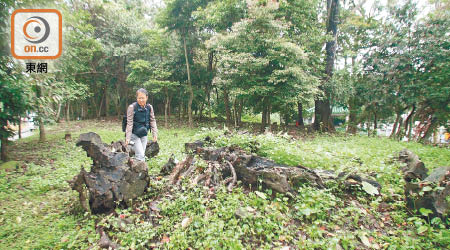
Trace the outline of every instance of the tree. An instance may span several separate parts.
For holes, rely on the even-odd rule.
[[[2,56],[0,59],[0,127],[1,153],[1,160],[6,161],[8,157],[7,156],[8,138],[14,134],[9,125],[20,123],[20,117],[26,114],[26,112],[29,108],[30,102],[30,90],[21,72],[23,68],[16,64],[8,57]]]
[[[189,95],[188,108],[189,127],[193,127],[192,106],[194,95],[191,78],[191,70],[190,61],[192,61],[192,57],[190,54],[190,43],[194,42],[195,27],[191,15],[197,8],[205,6],[208,2],[205,0],[194,0],[190,1],[178,0],[168,0],[165,7],[159,15],[158,22],[161,26],[165,27],[170,31],[175,31],[180,37],[182,41],[185,60]]]
[[[210,45],[217,53],[218,59],[217,72],[214,82],[217,86],[224,86],[233,93],[249,100],[253,104],[252,108],[257,112],[262,112],[262,129],[270,123],[270,112],[279,111],[288,105],[296,106],[299,99],[311,99],[317,92],[318,79],[312,74],[308,64],[308,56],[301,47],[293,43],[291,39],[283,34],[287,34],[287,24],[281,20],[274,19],[273,9],[265,7],[255,7],[250,9],[248,18],[234,24],[229,32],[225,34],[218,34],[211,39]]]
[[[339,20],[339,0],[327,0],[327,32],[332,38],[326,44],[326,63],[325,72],[326,76],[323,80],[325,84],[327,82],[332,78],[334,67],[335,60],[336,56],[337,40],[337,28]],[[321,88],[323,90],[324,96],[315,100],[315,110],[314,129],[324,131],[335,131],[331,115],[332,112],[330,104],[331,94],[327,89],[323,89],[323,84]]]

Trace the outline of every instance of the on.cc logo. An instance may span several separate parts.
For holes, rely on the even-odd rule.
[[[47,39],[50,33],[50,27],[48,23],[44,18],[38,16],[35,16],[28,18],[23,27],[23,32],[26,40],[30,42],[35,44],[43,42]],[[27,30],[29,29],[30,24],[34,24],[35,23],[39,24],[33,27],[32,30],[38,36],[31,36],[29,35]],[[44,32],[41,31],[44,30]]]
[[[11,54],[18,59],[56,59],[62,54],[62,15],[57,9],[18,9],[13,12],[11,16]]]

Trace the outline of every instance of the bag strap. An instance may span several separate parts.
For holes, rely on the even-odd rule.
[[[138,108],[138,103],[136,102],[133,103],[134,108],[134,112],[135,114]]]
[[[147,109],[148,107],[148,112],[146,112],[146,126],[149,130],[150,126],[150,115],[152,108],[153,107],[149,104],[146,104]]]

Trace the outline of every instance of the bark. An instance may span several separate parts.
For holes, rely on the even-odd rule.
[[[349,110],[349,117],[347,129],[347,133],[354,134],[356,134],[357,130],[357,109],[354,107],[356,106],[354,98],[352,96],[349,100],[348,104]]]
[[[208,170],[216,170],[220,171],[219,177],[230,181],[234,179],[239,180],[245,185],[255,188],[261,183],[263,188],[269,188],[276,192],[295,194],[297,187],[305,183],[318,188],[326,188],[329,184],[337,182],[342,183],[346,190],[352,190],[351,185],[362,186],[363,182],[367,182],[375,187],[379,190],[382,186],[375,181],[356,174],[346,173],[338,173],[331,171],[316,169],[311,169],[301,166],[294,167],[275,163],[274,161],[248,153],[237,147],[224,147],[216,149],[209,147],[204,147],[200,141],[195,143],[190,143],[188,147],[192,149],[194,153],[207,162],[210,166],[205,173],[209,175]],[[211,182],[204,183],[209,186]],[[188,157],[185,161],[190,160]],[[173,183],[177,180],[173,180]]]
[[[241,121],[242,116],[243,104],[243,99],[239,99],[239,106],[237,120],[238,120],[237,125],[240,126],[241,126],[242,122]]]
[[[168,113],[169,103],[169,99],[168,88],[166,87],[164,87],[165,99],[165,110],[164,108],[165,115],[165,119],[164,117],[165,121],[165,128],[168,128]]]
[[[423,143],[427,143],[434,130],[436,129],[438,124],[437,124],[436,120],[437,121],[436,117],[433,114],[430,120],[429,118],[429,122],[426,126],[424,130],[424,134],[419,140],[419,142]]]
[[[112,212],[118,203],[126,204],[129,200],[134,199],[144,194],[149,184],[148,168],[146,162],[134,160],[129,156],[130,146],[126,146],[122,141],[115,142],[110,145],[104,144],[99,135],[91,132],[89,133],[81,134],[79,139],[76,144],[84,149],[89,157],[93,160],[93,166],[88,174],[82,166],[80,173],[68,182],[72,189],[80,192],[80,198],[85,198],[79,202],[85,204],[87,195],[83,194],[84,190],[89,191],[89,204],[90,210],[94,213]]]
[[[59,102],[56,116],[56,122],[59,123],[60,121],[60,116],[62,104],[60,103]]]
[[[183,108],[181,96],[180,97],[179,106],[178,110],[179,108],[178,112],[179,110],[178,115],[178,120],[181,120],[182,114],[182,106]]]
[[[330,132],[334,132],[335,131],[334,126],[332,122],[331,111],[330,103],[328,99],[324,99],[326,100],[315,100],[315,117],[313,126],[316,131]]]
[[[426,218],[429,220],[434,217],[439,217],[444,221],[448,220],[450,209],[450,202],[447,200],[450,195],[450,167],[443,167],[435,168],[429,175],[427,174],[428,170],[418,156],[406,149],[404,149],[398,153],[398,160],[406,164],[406,166],[401,169],[404,175],[405,182],[404,193],[405,193],[406,205],[409,211],[414,214],[422,215],[420,212],[423,207],[432,211]],[[441,189],[434,188],[438,186]]]
[[[397,129],[397,127],[399,123],[401,115],[401,113],[397,113],[396,115],[396,119],[393,126],[391,133],[389,137],[392,138],[393,138]]]
[[[211,95],[211,86],[213,77],[211,77],[211,80],[207,86],[207,90],[208,108],[209,117],[210,119],[212,118],[211,103],[210,97]],[[213,67],[214,55],[214,51],[210,51],[210,52],[208,56],[208,73],[209,71],[212,75],[213,73]]]
[[[66,115],[66,122],[69,122],[70,120],[70,112],[69,114],[70,108],[70,103],[69,100],[66,104],[65,109],[66,113],[65,111]]]
[[[333,40],[326,43],[326,67],[325,69],[326,77],[323,82],[326,82],[330,80],[333,74],[335,59],[336,55],[337,41],[337,29],[339,13],[339,0],[327,0],[327,12],[328,16],[327,25],[327,33],[333,35]],[[332,120],[331,114],[332,112],[330,105],[330,98],[329,94],[325,89],[325,99],[320,100],[320,99],[315,100],[315,113],[314,130],[321,131],[334,132],[335,130]]]
[[[22,120],[20,116],[19,117],[18,132],[18,136],[20,140],[22,137]]]
[[[189,127],[193,127],[192,107],[193,97],[193,90],[191,81],[190,70],[189,62],[188,57],[186,41],[186,37],[184,35],[183,38],[183,42],[185,57],[187,71],[188,79],[188,89],[189,93],[188,108],[188,113]]]
[[[232,124],[231,111],[229,97],[228,91],[225,87],[223,91],[223,92],[225,108],[226,112],[226,120],[227,124]]]
[[[374,123],[373,126],[374,130],[373,135],[376,136],[377,134],[377,112],[374,112],[374,121],[373,119]]]
[[[169,95],[168,97],[168,116],[170,119],[171,115],[171,99]]]
[[[233,102],[232,117],[234,119],[232,119],[234,122],[234,126],[237,127],[237,98],[234,98]]]
[[[262,116],[262,127],[261,129],[262,133],[264,131],[266,126],[267,126],[267,116],[268,110],[266,98],[265,96],[263,99]]]
[[[40,134],[39,132],[40,137],[39,141],[42,142],[46,141],[46,133],[44,125],[43,120],[40,116],[39,118],[39,128]]]
[[[108,84],[110,83],[106,82],[104,90],[105,101],[104,116],[108,116],[109,115],[109,111],[110,99],[108,95]]]
[[[1,160],[4,162],[8,161],[8,157],[7,153],[8,151],[8,139],[6,138],[2,138],[1,141]]]
[[[39,131],[39,142],[43,142],[46,140],[46,136],[44,124],[42,111],[39,107],[38,109],[38,113]],[[36,91],[36,97],[39,98],[42,96],[42,88],[39,86],[37,86]]]
[[[104,94],[103,94],[101,99],[100,101],[99,110],[98,108],[97,118],[100,118],[102,110],[102,108],[104,100]]]
[[[298,117],[297,122],[298,120],[298,125],[300,129],[304,129],[303,112],[303,107],[301,102],[299,100],[297,103]],[[287,121],[286,124],[287,126]]]
[[[410,113],[407,117],[404,124],[404,134],[408,134],[408,140],[409,142],[411,127],[411,123],[412,117],[414,114],[416,108],[414,104],[412,107],[412,109]]]
[[[397,131],[395,135],[395,137],[397,140],[401,140],[402,138],[402,126],[401,126],[403,122],[403,118],[401,117],[400,116],[399,122],[397,127],[398,127]]]

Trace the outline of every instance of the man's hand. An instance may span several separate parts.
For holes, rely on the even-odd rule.
[[[125,140],[125,145],[126,147],[129,143],[129,140]]]
[[[155,136],[153,136],[153,141],[157,142],[157,137]]]

